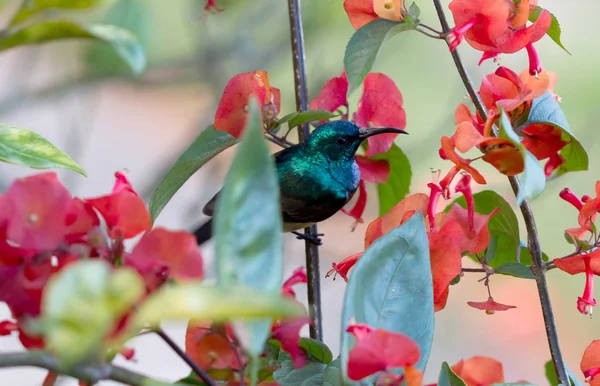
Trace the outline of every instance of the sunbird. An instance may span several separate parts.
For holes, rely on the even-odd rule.
[[[325,123],[316,128],[303,143],[291,146],[273,154],[275,161],[280,190],[280,199],[284,232],[292,232],[300,238],[307,239],[317,244],[321,243],[319,236],[323,234],[315,235],[311,238],[295,231],[327,219],[343,208],[354,195],[359,185],[360,171],[355,159],[355,154],[363,141],[372,136],[387,133],[409,134],[403,130],[389,127],[362,128],[350,121],[344,119]],[[212,217],[194,232],[199,246],[212,237]],[[219,192],[203,207],[203,214],[213,217]]]

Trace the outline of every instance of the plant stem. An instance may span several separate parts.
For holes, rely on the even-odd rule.
[[[121,367],[115,366],[109,363],[100,363],[82,364],[71,367],[66,367],[54,356],[46,352],[40,351],[29,351],[25,352],[4,353],[0,355],[0,368],[11,367],[36,367],[46,369],[52,372],[63,374],[76,378],[90,384],[93,384],[101,380],[111,380],[128,385],[135,386],[185,386],[180,383],[163,382],[144,376]]]
[[[201,368],[179,347],[161,328],[155,331],[160,338],[167,343],[170,347],[192,370],[202,381],[210,386],[218,386],[214,380],[213,381],[206,371]]]
[[[546,271],[534,216],[530,205],[525,199],[520,206],[521,211],[526,227],[528,239],[528,249],[532,258],[532,271],[536,278],[536,282],[544,319],[545,327],[550,351],[557,375],[559,383],[566,385],[570,383],[567,373],[565,364],[560,347],[557,330],[545,275]],[[470,77],[465,68],[457,49],[451,52],[455,65],[467,91],[479,114],[484,121],[487,119],[487,112],[485,107],[474,87]],[[440,23],[444,34],[451,32],[440,0],[433,0]],[[516,175],[508,178],[514,193],[517,194],[519,190],[519,181]]]
[[[288,9],[289,13],[294,74],[295,91],[297,110],[302,111],[308,110],[308,100],[304,43],[302,22],[300,5],[299,0],[288,0]],[[306,239],[305,244],[307,276],[307,294],[309,314],[311,318],[312,322],[310,326],[310,336],[314,339],[323,340],[322,331],[322,314],[320,284],[319,254],[318,245]],[[301,143],[309,136],[309,124],[303,124],[299,133],[299,142]],[[305,229],[305,234],[314,236],[318,233],[316,224]]]

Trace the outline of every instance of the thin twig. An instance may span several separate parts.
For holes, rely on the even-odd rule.
[[[414,29],[418,32],[419,32],[424,35],[434,39],[444,39],[443,37],[439,35],[431,34],[418,28]]]
[[[210,386],[217,386],[217,383],[210,377],[206,371],[201,368],[179,347],[163,330],[159,328],[156,332],[159,337],[165,341],[170,347],[192,370],[202,381]]]
[[[419,26],[427,29],[437,35],[441,37],[444,33],[433,28],[428,25],[423,23],[419,23]]]
[[[481,268],[462,268],[462,272],[469,273],[486,273],[487,271],[485,269]]]
[[[11,367],[36,367],[46,369],[52,372],[67,375],[78,379],[90,384],[94,384],[102,380],[110,380],[133,386],[146,386],[150,385],[157,386],[185,386],[181,383],[174,383],[159,381],[131,371],[127,369],[107,363],[93,363],[76,365],[67,367],[54,356],[49,353],[41,351],[28,351],[24,352],[4,353],[0,355],[0,368]]]
[[[303,31],[300,4],[298,0],[288,0],[288,6],[290,23],[292,54],[293,58],[295,90],[297,110],[302,111],[308,110],[308,101]],[[312,320],[310,327],[310,336],[314,339],[323,340],[322,331],[322,314],[320,284],[319,255],[318,245],[306,239],[305,243],[307,276],[307,293],[309,313]],[[303,142],[309,135],[309,124],[303,124],[299,133],[299,143]],[[314,237],[318,233],[316,224],[305,229],[305,235]]]
[[[554,365],[556,370],[559,383],[564,384],[570,384],[561,350],[545,274],[546,270],[542,256],[542,252],[534,216],[530,205],[525,199],[520,206],[521,211],[526,227],[528,238],[528,249],[532,258],[532,271],[535,276],[542,310],[549,347]],[[457,49],[451,52],[455,65],[467,91],[481,117],[485,121],[487,118],[487,112],[485,107],[474,87],[469,75],[466,70]],[[451,31],[440,0],[433,0],[444,35]],[[519,190],[519,180],[515,175],[508,178],[514,193],[517,194]]]
[[[292,146],[293,144],[292,145],[289,141],[283,140],[283,141],[279,139],[280,138],[273,135],[265,134],[264,137],[267,140],[283,148],[286,148]]]

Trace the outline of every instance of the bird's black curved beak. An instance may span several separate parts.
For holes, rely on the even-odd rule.
[[[360,128],[359,131],[359,137],[362,141],[363,140],[371,136],[387,133],[408,134],[407,132],[401,129],[389,127],[374,127],[372,128]]]

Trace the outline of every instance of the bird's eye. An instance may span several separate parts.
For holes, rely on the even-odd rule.
[[[347,143],[347,139],[344,137],[340,137],[336,139],[336,143],[340,145],[343,145]]]

